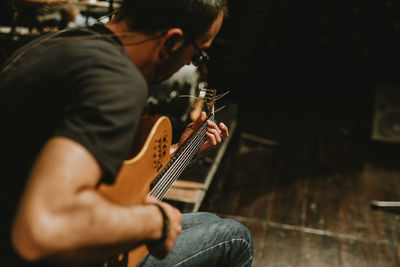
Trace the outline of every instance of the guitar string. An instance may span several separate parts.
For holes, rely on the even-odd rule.
[[[181,168],[176,169],[172,175],[170,176],[174,179],[172,179],[168,177],[167,176],[168,180],[166,180],[166,184],[164,184],[164,186],[159,189],[162,190],[158,192],[157,198],[160,200],[164,197],[168,190],[172,185],[173,183],[180,175],[193,157],[194,155],[194,153],[192,153],[192,155],[186,158],[184,163],[181,163]]]
[[[174,181],[178,178],[185,168],[190,162],[197,152],[197,149],[189,149],[187,155],[184,159],[184,162],[179,165],[178,166],[178,167],[171,176],[174,179],[168,179],[167,182],[162,189],[158,196],[161,200],[165,195],[168,190],[171,186]],[[203,141],[202,138],[198,139],[200,140],[196,140],[197,144],[193,145],[194,146],[198,148],[200,147]],[[201,135],[199,136],[202,137]]]
[[[158,184],[152,190],[151,194],[159,198],[165,195],[166,191],[176,179],[194,156],[197,151],[200,147],[203,142],[202,138],[203,138],[206,128],[206,123],[204,123],[202,127],[197,131],[195,137],[193,138],[191,143],[187,146],[186,151],[180,155],[179,155],[177,159],[172,166],[163,176]],[[172,178],[175,176],[175,179],[170,179]],[[183,162],[179,161],[183,160]],[[181,163],[178,165],[177,163]]]
[[[204,141],[202,140],[205,131],[202,131],[202,132],[195,141],[192,146],[188,147],[187,153],[186,154],[184,158],[184,162],[182,164],[178,165],[177,166],[177,167],[171,175],[175,175],[175,179],[174,180],[170,179],[167,180],[167,184],[163,189],[161,193],[162,194],[161,196],[165,195],[165,194],[168,189],[172,184],[179,176],[190,162],[197,152],[199,147],[201,146]]]
[[[174,170],[175,167],[178,162],[179,164],[181,160],[184,155],[185,154],[181,154],[184,148],[186,150],[189,145],[191,141],[192,143],[193,138],[190,138],[189,143],[186,143],[185,148],[183,146],[182,149],[177,152],[176,157],[169,167],[167,164],[166,168],[165,173],[161,175],[161,177],[152,190],[152,192],[150,193],[158,195],[161,189],[161,188],[166,182],[167,181],[165,177],[167,177],[168,178]]]
[[[185,153],[180,154],[176,160],[163,176],[158,184],[153,189],[151,194],[157,196],[155,197],[159,198],[168,186],[168,182],[172,179],[169,178],[172,177],[177,174],[177,170],[179,173],[179,167],[186,163],[188,155],[187,154],[191,152],[195,142],[199,142],[197,137],[202,135],[200,135],[202,131],[197,131],[195,136],[192,140],[192,142],[184,149],[186,149]],[[186,160],[182,164],[182,159]],[[178,169],[175,168],[178,167]]]
[[[176,161],[175,165],[171,167],[171,171],[167,173],[164,177],[162,177],[163,182],[159,184],[164,187],[162,187],[158,191],[162,190],[164,192],[159,192],[159,194],[162,193],[166,194],[165,190],[166,191],[176,179],[194,156],[197,151],[199,147],[203,142],[202,138],[203,139],[206,129],[206,123],[204,123],[201,128],[197,131],[195,137],[192,139],[190,144],[185,148],[186,150],[186,154],[184,153],[180,155]],[[174,176],[172,175],[175,175],[175,179],[173,180],[169,178]],[[182,159],[183,157],[184,161],[180,162],[178,161]],[[179,162],[180,164],[176,164]],[[167,182],[167,184],[164,183]]]
[[[160,190],[160,186],[163,186],[163,182],[164,184],[166,179],[165,177],[170,176],[175,170],[177,165],[178,167],[180,166],[176,164],[182,160],[186,154],[185,154],[181,152],[177,152],[183,154],[179,154],[176,159],[172,165],[160,179],[160,180],[153,189],[152,191],[154,194],[156,190],[158,191]],[[194,150],[192,149],[194,141],[198,140],[195,138],[202,135],[201,131],[204,131],[206,128],[206,123],[203,123],[201,127],[197,130],[193,136],[187,144],[185,148],[183,148],[184,150],[189,151],[191,151],[188,149]]]
[[[178,165],[176,165],[171,168],[171,172],[164,176],[162,181],[160,182],[160,186],[157,188],[156,193],[156,197],[159,199],[161,199],[170,186],[171,183],[177,179],[174,178],[177,178],[180,173],[179,170],[180,169],[175,167]],[[177,161],[180,165],[186,167],[185,157],[180,158],[185,160],[183,161]],[[172,177],[173,179],[170,178]]]

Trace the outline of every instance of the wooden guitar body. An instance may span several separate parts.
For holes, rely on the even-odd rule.
[[[131,159],[125,160],[113,185],[100,184],[99,191],[106,197],[113,202],[122,205],[131,205],[143,203],[150,190],[150,186],[153,181],[170,160],[170,149],[172,138],[172,129],[170,121],[167,117],[162,116],[157,118],[149,116],[143,116],[139,125],[133,146],[130,155],[134,155]],[[133,267],[148,253],[147,246],[143,245],[129,252],[128,259],[128,267]]]
[[[214,119],[214,105],[216,89],[204,89],[204,97],[209,113],[207,118],[175,152],[173,157],[170,156],[170,150],[172,139],[172,127],[169,119],[164,116],[159,117],[143,116],[140,122],[128,160],[125,160],[116,178],[115,182],[111,185],[101,184],[99,187],[100,192],[106,197],[117,204],[127,206],[142,203],[149,194],[159,200],[162,200],[166,193],[192,159],[193,159],[203,143],[206,135],[207,125],[206,121]],[[143,245],[128,252],[127,267],[135,267],[148,252],[147,247]],[[127,260],[122,253],[118,260],[123,263]]]

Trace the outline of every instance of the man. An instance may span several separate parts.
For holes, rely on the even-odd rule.
[[[62,31],[39,38],[14,54],[1,70],[0,94],[2,121],[2,150],[7,159],[3,164],[2,208],[6,219],[2,228],[2,261],[7,267],[38,263],[38,267],[50,262],[50,267],[60,262],[72,266],[105,261],[142,244],[147,244],[150,253],[140,262],[140,266],[251,266],[253,252],[253,241],[247,228],[233,220],[220,218],[208,213],[182,214],[169,204],[148,198],[143,205],[121,206],[110,201],[97,190],[100,183],[112,184],[128,152],[146,101],[147,85],[163,81],[184,65],[205,59],[203,48],[209,47],[220,29],[227,8],[224,0],[126,0],[110,23]],[[207,139],[199,151],[203,153],[219,143],[229,134],[226,126],[208,121]],[[181,144],[193,130],[207,118],[204,113],[182,135]]]

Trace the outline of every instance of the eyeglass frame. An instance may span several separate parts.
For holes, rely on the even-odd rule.
[[[202,49],[193,41],[191,41],[191,44],[195,47],[196,51],[196,54],[192,57],[191,61],[194,66],[199,66],[209,61],[210,59],[209,55]]]

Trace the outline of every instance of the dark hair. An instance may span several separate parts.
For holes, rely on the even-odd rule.
[[[116,14],[116,21],[126,20],[130,28],[135,31],[150,35],[158,32],[162,32],[172,28],[182,28],[186,40],[195,40],[205,34],[218,15],[221,10],[226,17],[228,11],[227,0],[124,0]]]

